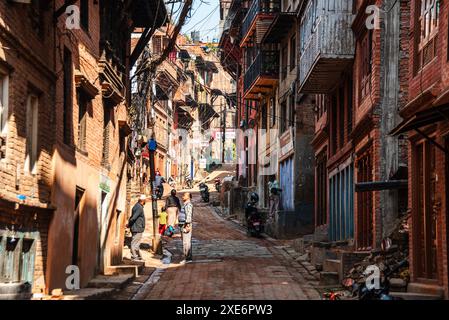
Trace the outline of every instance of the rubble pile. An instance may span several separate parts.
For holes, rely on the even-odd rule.
[[[343,284],[347,288],[351,287],[355,283],[361,284],[365,282],[368,277],[373,273],[373,269],[369,266],[377,266],[382,276],[389,275],[390,282],[392,291],[401,291],[405,292],[409,281],[409,272],[408,267],[397,267],[402,263],[408,259],[408,216],[398,219],[396,226],[388,238],[385,239],[382,243],[381,249],[375,249],[361,262],[354,265],[344,277]]]

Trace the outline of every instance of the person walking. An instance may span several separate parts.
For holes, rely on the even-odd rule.
[[[167,216],[166,207],[162,207],[161,209],[161,213],[158,215],[159,221],[159,233],[160,235],[164,235],[165,231],[167,228]]]
[[[143,260],[140,253],[140,244],[142,237],[143,233],[145,230],[145,219],[144,208],[146,201],[146,195],[141,195],[136,203],[132,209],[132,213],[127,225],[129,227],[132,234],[131,249],[131,259],[137,261],[141,261]]]
[[[168,216],[167,222],[167,226],[172,226],[174,227],[176,223],[176,219],[181,208],[181,206],[179,198],[177,197],[177,193],[175,189],[172,189],[170,194],[171,195],[167,197],[165,205],[167,212],[167,218]]]
[[[192,235],[193,209],[193,205],[191,201],[192,195],[188,192],[184,193],[182,199],[184,204],[181,210],[181,216],[185,216],[185,220],[183,222],[181,231],[183,246],[183,250],[184,260],[181,261],[181,264],[189,263],[192,262],[192,245],[191,243],[192,239]]]

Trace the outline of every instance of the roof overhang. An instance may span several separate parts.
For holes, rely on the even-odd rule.
[[[449,104],[444,105],[432,107],[423,111],[419,111],[409,118],[400,123],[397,127],[390,132],[390,135],[396,136],[407,132],[413,130],[419,129],[431,124],[446,120],[449,120]]]

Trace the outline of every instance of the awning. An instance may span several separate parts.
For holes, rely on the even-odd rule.
[[[296,12],[284,12],[278,14],[268,29],[265,35],[262,39],[262,43],[278,43],[288,35],[288,31],[295,27],[296,17]]]
[[[190,128],[193,123],[194,119],[191,115],[189,111],[179,106],[177,106],[176,109],[176,111],[178,115],[177,122],[177,126],[181,128],[187,129]]]
[[[431,124],[445,120],[449,120],[449,104],[440,106],[436,106],[416,113],[410,118],[405,120],[401,123],[394,129],[389,134],[394,136],[413,130],[416,130]]]
[[[356,192],[377,191],[387,190],[400,189],[407,189],[408,185],[408,181],[406,180],[391,180],[387,181],[378,181],[368,182],[356,183],[355,186],[355,190]]]

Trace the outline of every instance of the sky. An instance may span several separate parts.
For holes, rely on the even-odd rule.
[[[219,0],[193,0],[192,15],[182,29],[181,33],[186,34],[190,37],[191,36],[191,32],[195,30],[200,31],[200,36],[202,41],[213,41],[214,37],[218,41],[220,35],[219,24],[220,15],[219,14]],[[180,10],[176,14],[176,7],[173,9],[175,13],[174,16],[176,20]],[[171,8],[171,4],[167,4],[167,10],[170,14]]]

